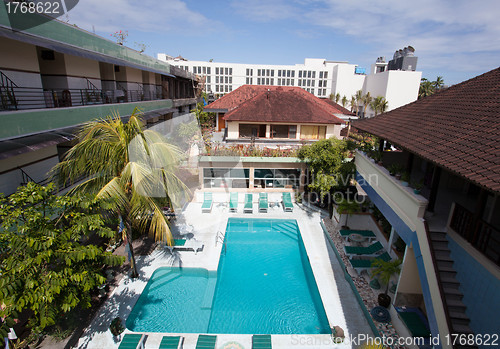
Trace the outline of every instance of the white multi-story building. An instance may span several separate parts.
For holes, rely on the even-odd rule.
[[[192,61],[179,57],[173,57],[160,52],[157,58],[177,67],[196,74],[204,78],[205,82],[204,90],[208,93],[212,93],[218,96],[228,93],[243,85],[298,86],[320,98],[327,98],[331,94],[335,95],[339,94],[341,99],[345,96],[349,102],[359,89],[365,94],[369,92],[372,97],[380,96],[385,97],[389,104],[388,111],[414,101],[417,99],[422,72],[415,71],[416,64],[403,67],[394,65],[398,70],[387,70],[390,65],[380,56],[366,75],[366,69],[344,61],[330,61],[323,59],[306,58],[304,64],[284,65],[225,63],[209,61]],[[414,59],[413,52],[398,50],[398,58],[404,54],[408,54]],[[367,116],[373,115],[373,111],[367,108]]]

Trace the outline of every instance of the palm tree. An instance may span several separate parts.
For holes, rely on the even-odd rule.
[[[348,103],[347,97],[345,96],[343,96],[341,100],[341,103],[344,108],[345,108]]]
[[[359,211],[359,204],[356,202],[345,198],[341,198],[337,203],[337,211],[341,214],[346,214],[346,217],[345,222],[343,227],[346,229],[349,229],[348,224],[347,226],[349,216]]]
[[[370,104],[373,98],[371,97],[370,92],[368,92],[362,97],[363,105],[363,118],[366,118],[366,110],[367,108]]]
[[[337,92],[335,96],[335,102],[338,104],[340,100],[341,96],[339,92]]]
[[[425,97],[432,95],[434,92],[434,86],[433,82],[430,81],[425,78],[422,78],[421,80],[418,97],[419,99]]]
[[[353,114],[356,109],[357,111],[357,104],[355,96],[353,96],[355,95],[351,96],[350,107],[351,105],[351,111]]]
[[[399,259],[387,262],[381,259],[375,259],[372,263],[373,269],[372,273],[372,277],[378,276],[382,282],[386,284],[385,294],[387,294],[389,286],[390,278],[391,280],[392,275],[399,274],[401,268],[400,267],[402,261]]]
[[[444,84],[444,81],[442,76],[437,76],[436,81],[432,82],[432,84],[434,88],[435,91],[437,91],[443,88]]]
[[[110,209],[124,222],[124,234],[130,253],[132,277],[138,276],[132,245],[132,227],[138,227],[142,232],[149,231],[156,241],[166,242],[170,246],[173,242],[172,235],[165,216],[160,205],[161,200],[171,205],[176,203],[187,194],[187,188],[174,173],[182,154],[178,147],[168,144],[161,135],[153,131],[144,129],[136,108],[127,123],[123,123],[119,115],[113,115],[104,120],[92,121],[84,125],[78,135],[80,142],[68,151],[63,160],[51,170],[51,176],[61,184],[72,182],[83,176],[87,179],[72,189],[71,194],[83,192],[93,194],[98,198],[108,199]]]
[[[358,90],[354,96],[354,97],[356,101],[356,108],[355,112],[357,116],[358,114],[358,107],[360,103],[361,101],[362,103],[363,95],[362,90]]]
[[[370,107],[374,112],[376,117],[379,114],[377,113],[382,113],[386,111],[388,107],[388,103],[386,99],[384,98],[385,97],[379,96],[372,100],[371,104],[370,102]]]

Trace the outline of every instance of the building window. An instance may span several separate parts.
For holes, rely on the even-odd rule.
[[[320,80],[319,83],[318,87],[322,87],[322,80]]]
[[[298,73],[298,77],[301,78],[302,76],[302,71],[299,71]]]
[[[271,135],[270,133],[271,138],[280,138],[295,139],[296,137],[296,132],[297,128],[296,125],[271,125]]]
[[[209,83],[211,83],[211,77],[209,76],[206,77],[206,82]]]
[[[323,77],[323,72],[319,72],[319,78],[322,79]]]
[[[327,79],[327,73],[329,73],[325,71],[324,74],[324,79]]]
[[[317,139],[325,139],[326,135],[326,126],[313,126],[303,125],[301,126],[300,135],[300,139],[314,140]]]
[[[216,74],[219,74],[219,69],[217,66],[215,72],[216,70]]]
[[[229,75],[232,75],[232,68],[229,68]]]
[[[317,72],[313,71],[312,74],[312,78],[315,78],[316,73],[315,75],[315,73]]]
[[[219,85],[216,85],[215,88],[216,92],[219,92]]]
[[[278,77],[281,77],[281,70],[278,70]]]
[[[249,188],[249,169],[241,168],[203,168],[203,176],[204,188]]]
[[[242,138],[252,138],[250,137],[265,138],[266,136],[266,124],[239,124],[239,137]]]
[[[225,75],[230,75],[228,74],[229,70],[226,66],[225,71]]]
[[[300,185],[300,169],[254,169],[254,186],[257,188],[298,188]]]
[[[211,67],[207,67],[207,74],[211,74]]]

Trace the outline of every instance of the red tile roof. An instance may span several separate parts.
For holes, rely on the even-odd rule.
[[[346,108],[333,101],[329,99],[321,99],[323,100],[336,108],[341,112],[338,113],[346,115],[354,116],[355,114]]]
[[[228,110],[224,120],[233,121],[251,121],[274,122],[316,123],[323,124],[341,124],[344,122],[333,114],[342,114],[341,110],[331,105],[299,87],[271,86],[262,86],[244,85],[207,106],[204,110]]]
[[[412,103],[373,118],[353,122],[353,126],[362,131],[368,132],[400,146],[434,163],[468,179],[479,185],[495,192],[500,192],[500,67],[489,72]]]

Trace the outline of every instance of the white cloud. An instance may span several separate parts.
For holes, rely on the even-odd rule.
[[[303,25],[316,26],[331,30],[339,34],[348,35],[359,42],[365,42],[367,46],[376,47],[375,57],[385,52],[391,52],[408,45],[415,47],[417,56],[421,57],[419,64],[420,68],[443,64],[452,69],[460,69],[477,70],[477,62],[471,61],[469,65],[464,64],[464,58],[469,54],[477,58],[484,54],[490,58],[493,53],[500,53],[500,22],[497,18],[500,8],[499,0],[483,0],[479,2],[459,0],[421,0],[417,3],[398,0],[302,0],[239,0],[231,4],[239,13],[255,21],[293,20]],[[297,27],[297,33],[304,32]]]
[[[133,29],[145,32],[156,32],[194,34],[204,32],[212,28],[219,26],[217,22],[209,20],[202,14],[193,10],[189,9],[185,2],[178,0],[163,0],[159,1],[149,0],[136,1],[126,0],[81,0],[77,6],[69,13],[69,22],[86,29],[92,29],[93,25],[97,31],[104,32],[114,32],[118,30],[124,30]]]

